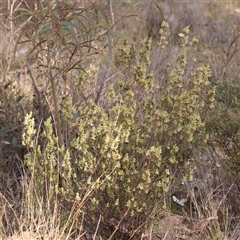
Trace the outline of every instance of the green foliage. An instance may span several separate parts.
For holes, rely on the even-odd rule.
[[[55,120],[59,148],[63,147],[63,138],[61,128],[61,120],[59,112],[59,107],[61,104],[61,97],[64,99],[71,85],[71,76],[85,71],[85,66],[88,66],[96,54],[104,56],[112,65],[113,63],[105,54],[112,51],[111,45],[114,40],[114,36],[128,39],[128,37],[119,33],[114,30],[116,23],[111,24],[106,10],[107,6],[96,2],[85,3],[83,7],[78,1],[72,4],[60,1],[43,4],[36,0],[34,5],[28,5],[24,2],[25,8],[17,9],[11,17],[13,22],[18,25],[18,19],[23,15],[29,19],[23,23],[18,27],[21,31],[19,38],[18,45],[24,44],[28,43],[28,54],[25,60],[28,67],[34,61],[36,62],[39,70],[35,71],[36,79],[31,73],[31,78],[34,90],[35,104],[36,111],[33,115],[37,115],[38,124],[52,112]],[[46,98],[51,111],[46,111]],[[118,22],[125,16],[123,14]],[[130,8],[126,14],[130,12],[132,8]]]
[[[0,166],[4,168],[8,165],[11,166],[14,162],[14,154],[22,152],[21,137],[22,121],[24,117],[24,110],[22,104],[22,99],[24,95],[20,90],[16,90],[16,87],[11,80],[5,78],[4,81],[0,82]],[[8,158],[11,161],[7,161]]]
[[[165,78],[164,86],[160,85],[148,68],[150,61],[151,39],[142,39],[139,49],[129,44],[126,38],[119,47],[119,58],[124,70],[118,83],[109,86],[108,93],[104,98],[106,104],[97,104],[91,96],[87,100],[75,102],[74,106],[72,96],[67,97],[65,102],[62,106],[62,128],[70,129],[68,140],[64,139],[66,148],[59,148],[53,122],[49,118],[44,124],[44,133],[36,133],[31,115],[26,115],[26,130],[23,136],[23,143],[29,150],[26,156],[27,163],[33,175],[37,196],[42,199],[55,194],[73,204],[78,204],[80,213],[85,213],[85,223],[87,227],[95,229],[100,214],[102,218],[100,232],[105,238],[115,233],[105,231],[111,218],[127,221],[135,229],[146,224],[155,213],[156,208],[160,210],[164,207],[164,196],[172,187],[179,178],[185,181],[191,177],[194,166],[194,159],[193,150],[203,146],[208,137],[205,131],[204,117],[213,106],[214,98],[214,90],[208,80],[210,73],[208,66],[196,67],[189,76],[186,72],[188,42],[188,27],[179,35],[182,40],[173,66],[167,65],[164,70]],[[88,82],[88,72],[84,73],[76,81],[76,91],[81,95]],[[166,35],[167,24],[163,23],[161,32],[162,36]],[[160,47],[164,47],[167,43],[166,39],[161,38]],[[134,232],[129,231],[128,238]],[[192,44],[197,43],[194,38]],[[41,146],[39,142],[41,138]]]

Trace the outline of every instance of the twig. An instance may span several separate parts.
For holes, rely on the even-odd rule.
[[[101,219],[101,215],[100,215],[97,226],[96,230],[94,234],[93,239],[94,240],[96,239],[96,237],[99,227]]]
[[[2,109],[0,109],[0,113],[3,113],[7,118],[7,116],[6,112]]]
[[[115,228],[115,229],[108,240],[111,240],[115,234],[118,230],[123,220],[126,216],[128,213],[130,209],[129,207],[126,212],[124,214],[120,221],[118,223],[116,227]]]
[[[217,221],[218,217],[219,216],[212,216],[214,217],[210,217],[208,218],[203,220],[200,225],[196,230],[201,232],[201,230],[202,232],[204,228],[205,229],[207,225],[208,225],[211,220],[215,220],[216,219]]]

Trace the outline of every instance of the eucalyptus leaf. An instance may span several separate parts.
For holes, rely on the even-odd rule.
[[[78,41],[76,33],[74,32],[72,28],[66,25],[67,26],[62,27],[67,30],[74,39],[76,43],[76,46],[79,47],[79,41]]]
[[[65,21],[58,23],[62,26],[69,27],[79,28],[77,27],[79,26],[74,23],[66,21]]]
[[[113,31],[115,32],[110,32],[110,34],[119,38],[126,40],[133,45],[135,45],[135,42],[130,38],[124,34],[121,33],[117,31]]]
[[[158,4],[156,0],[152,0],[155,5],[157,8],[162,19],[163,20],[165,20],[164,14],[162,9]]]
[[[18,144],[18,141],[16,137],[14,136],[13,135],[12,142],[12,144],[15,148]]]
[[[39,35],[45,33],[49,31],[53,31],[52,27],[52,23],[48,23],[44,25],[39,29],[39,31],[35,33],[32,37],[33,40],[35,38]]]

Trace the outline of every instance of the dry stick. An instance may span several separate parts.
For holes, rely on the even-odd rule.
[[[112,26],[114,26],[113,29],[113,31],[116,29],[114,15],[113,9],[112,0],[110,0],[110,9],[112,21]],[[109,56],[113,58],[113,53],[112,49],[114,45],[114,39],[112,35],[111,39],[108,40],[110,40],[109,51]]]
[[[51,60],[50,47],[50,43],[48,42],[47,60],[48,64],[48,69],[49,75],[52,91],[54,106],[54,113],[56,122],[56,126],[58,139],[59,148],[61,148],[63,145],[63,141],[61,131],[61,122],[59,113],[58,108],[58,102],[56,92],[56,87],[54,81],[54,79],[51,66]]]
[[[236,43],[237,40],[240,35],[240,33],[238,33],[231,42],[227,51],[227,63],[229,63],[237,51],[235,51],[237,50],[233,51],[231,55],[230,54],[231,47],[232,47],[234,43]],[[236,49],[236,47],[234,48]]]
[[[2,109],[0,109],[0,113],[3,113],[7,118],[7,113]]]
[[[97,226],[96,230],[94,234],[93,239],[94,240],[96,239],[96,237],[99,227],[101,219],[101,215],[100,215]]]
[[[13,21],[10,21],[10,33],[11,31],[10,38],[10,43],[13,43],[14,42],[13,33],[14,32],[13,29]],[[14,15],[13,14],[14,9],[13,8],[16,1],[17,0],[13,0],[13,2],[12,3],[8,2],[9,6],[7,7],[11,9],[9,9],[10,11],[9,17],[10,16]],[[10,61],[8,61],[7,71],[9,71],[11,66],[12,58],[11,54],[10,56]],[[7,51],[9,54],[10,49],[8,46]]]
[[[47,56],[48,70],[51,86],[53,98],[54,106],[54,112],[56,123],[56,128],[58,140],[58,145],[59,149],[62,149],[63,145],[63,142],[61,130],[61,121],[58,109],[58,102],[56,92],[56,87],[54,81],[55,77],[54,79],[51,66],[51,56],[50,51],[51,45],[50,47],[50,43],[48,40],[47,47]],[[62,186],[62,179],[60,174],[62,171],[62,155],[61,152],[58,156],[58,184],[61,188]]]
[[[197,232],[201,231],[200,232],[204,230],[210,222],[210,221],[215,219],[216,221],[218,218],[218,216],[214,216],[210,217],[206,219],[205,218],[202,222],[201,220],[200,226],[196,229]]]
[[[133,239],[134,235],[139,231],[144,224],[143,222],[142,224],[133,231],[130,238],[129,237],[130,240]]]
[[[121,224],[121,223],[128,213],[130,209],[129,207],[126,212],[124,214],[120,221],[118,222],[117,226],[116,226],[114,231],[108,240],[111,240],[115,234],[118,230]]]

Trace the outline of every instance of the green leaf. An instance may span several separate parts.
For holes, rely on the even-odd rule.
[[[17,138],[14,136],[13,136],[12,140],[12,144],[15,148],[17,146],[18,142]]]
[[[34,13],[26,8],[16,8],[18,9],[14,10],[14,13],[20,12],[17,14],[17,17],[22,16],[24,15],[22,14],[32,16],[33,14]]]
[[[33,35],[32,38],[33,39],[39,35],[45,33],[49,31],[53,31],[52,27],[52,23],[48,23],[44,25],[43,25],[36,34]]]
[[[138,17],[140,15],[136,14],[130,14],[132,15],[128,15],[124,16],[124,19],[131,17]]]
[[[82,30],[83,28],[83,32],[87,32],[88,31],[86,25],[83,21],[84,20],[85,20],[87,24],[88,20],[85,16],[81,16],[75,19],[78,23],[78,29],[81,29]],[[82,26],[82,29],[81,28]]]
[[[76,33],[73,31],[71,27],[66,26],[62,27],[67,30],[74,39],[76,43],[76,46],[79,47],[79,44]]]
[[[64,21],[59,23],[61,26],[70,27],[78,28],[79,27],[75,24],[71,22]]]
[[[100,13],[101,13],[101,14],[104,18],[106,21],[107,22],[108,22],[108,18],[106,14],[106,10],[102,8],[98,5],[96,5],[97,14]],[[105,8],[109,7],[107,5],[109,5],[110,0],[109,2],[108,0],[108,4],[107,4]]]
[[[118,37],[122,39],[125,39],[126,40],[133,45],[135,45],[135,43],[132,39],[125,35],[119,32],[115,31],[114,32],[110,32],[111,35]]]
[[[104,23],[101,22],[94,26],[95,30],[96,28],[100,28],[100,27],[107,31],[111,30],[110,29],[110,25],[104,22]]]
[[[90,51],[92,48],[92,40],[91,42],[92,36],[92,31],[90,31],[89,34],[89,41],[90,39],[88,46],[88,53],[90,53]]]
[[[8,98],[8,103],[10,103],[14,102],[14,95],[15,94],[11,93]]]
[[[76,69],[77,66],[79,70],[80,67],[80,69],[86,71],[82,68],[81,63],[82,59],[81,59],[77,61],[72,64],[65,69],[64,72],[68,72],[73,69]]]
[[[18,96],[17,100],[16,101],[16,102],[20,102],[23,98],[23,96]]]
[[[157,8],[161,17],[162,17],[162,20],[166,20],[165,19],[162,9],[158,4],[156,0],[152,0],[155,5]]]
[[[141,1],[134,3],[132,6],[132,8],[134,8],[141,3],[139,2]]]

